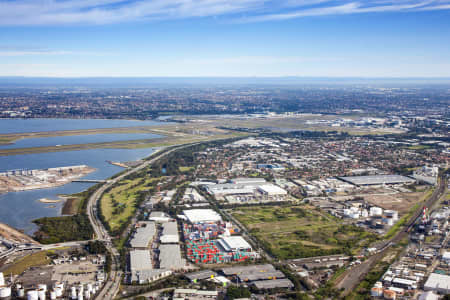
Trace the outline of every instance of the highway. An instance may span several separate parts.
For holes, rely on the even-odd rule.
[[[4,258],[8,256],[17,252],[26,251],[41,250],[41,251],[53,249],[57,248],[70,247],[81,246],[86,244],[90,241],[71,241],[73,242],[69,242],[53,244],[44,245],[40,244],[32,244],[28,243],[24,244],[17,244],[11,243],[11,248],[10,248],[6,251],[0,253],[0,259]]]
[[[340,278],[335,287],[339,289],[343,288],[344,290],[343,294],[344,296],[351,292],[380,260],[386,255],[391,246],[399,242],[409,235],[410,230],[411,230],[416,222],[420,220],[422,213],[424,207],[430,208],[445,194],[447,183],[444,177],[441,176],[439,186],[434,191],[432,195],[426,200],[424,204],[417,209],[409,220],[399,232],[387,242],[385,246],[380,249],[361,264],[348,269]]]
[[[89,197],[87,205],[87,211],[90,222],[94,230],[97,240],[105,241],[112,257],[112,262],[110,278],[95,299],[111,299],[115,298],[119,291],[122,274],[119,262],[120,255],[118,250],[114,246],[111,241],[111,238],[98,217],[97,206],[98,201],[100,200],[103,193],[108,189],[126,177],[147,167],[156,161],[169,154],[177,150],[190,146],[198,144],[199,143],[192,143],[175,147],[169,150],[157,155],[151,159],[125,172],[117,177],[108,180]]]

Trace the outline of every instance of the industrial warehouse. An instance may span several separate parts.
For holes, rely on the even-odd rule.
[[[186,221],[183,226],[184,237],[186,245],[186,250],[188,259],[195,263],[212,264],[237,261],[236,262],[252,259],[259,257],[257,253],[252,250],[252,248],[244,238],[240,236],[235,236],[239,231],[232,223],[222,221],[221,216],[211,209],[197,209],[193,210],[185,210],[182,216]]]
[[[339,179],[357,186],[381,185],[407,184],[413,183],[417,180],[404,176],[398,175],[369,175],[367,176],[358,176],[338,177]]]
[[[267,182],[264,178],[237,178],[231,180],[227,183],[213,184],[200,184],[209,194],[214,196],[218,201],[226,201],[231,203],[262,202],[285,201],[289,199],[287,191],[280,187],[272,183]]]

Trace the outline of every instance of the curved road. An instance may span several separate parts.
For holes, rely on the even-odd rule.
[[[120,255],[118,251],[111,242],[111,238],[109,234],[98,217],[97,208],[97,204],[104,192],[115,184],[129,175],[145,168],[165,156],[177,150],[190,146],[198,144],[199,143],[192,143],[175,147],[160,154],[153,153],[153,155],[158,154],[150,160],[144,162],[138,166],[127,171],[119,176],[109,180],[99,188],[89,197],[87,205],[87,211],[90,222],[92,225],[97,239],[106,242],[112,257],[111,273],[109,277],[110,279],[101,290],[96,299],[114,299],[119,291],[122,274],[119,262]]]

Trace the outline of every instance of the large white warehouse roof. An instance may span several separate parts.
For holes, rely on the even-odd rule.
[[[271,184],[265,184],[267,185],[262,185],[258,187],[258,191],[259,189],[262,193],[273,196],[278,195],[287,195],[287,191],[275,185]]]
[[[225,237],[219,240],[220,245],[227,251],[235,251],[240,250],[251,249],[251,247],[249,244],[243,237],[239,236],[235,236],[231,237]]]
[[[185,215],[189,222],[194,223],[210,222],[214,222],[221,221],[222,219],[220,215],[215,211],[211,209],[194,209],[190,210],[187,210],[183,211],[184,215]]]

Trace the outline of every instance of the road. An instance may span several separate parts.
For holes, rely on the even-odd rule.
[[[12,254],[18,252],[23,251],[44,250],[48,250],[57,248],[70,247],[81,246],[86,244],[90,241],[71,241],[73,242],[69,242],[54,244],[49,244],[45,245],[41,244],[32,244],[28,243],[24,244],[15,244],[11,243],[11,248],[10,248],[6,251],[0,253],[0,259],[7,257]]]
[[[391,246],[399,242],[409,235],[409,232],[413,227],[416,222],[420,220],[423,209],[424,206],[429,208],[433,206],[437,200],[439,200],[446,190],[447,182],[442,176],[439,185],[425,203],[416,210],[410,219],[405,225],[402,230],[398,232],[395,236],[391,238],[385,246],[377,251],[376,253],[365,260],[362,264],[354,266],[343,273],[336,285],[337,290],[338,289],[344,288],[343,295],[346,295],[354,289],[359,283],[370,271],[387,253]]]
[[[130,169],[117,177],[110,179],[95,191],[89,198],[87,204],[87,211],[90,222],[94,230],[96,236],[96,240],[100,240],[106,242],[112,258],[111,274],[109,275],[109,279],[97,296],[96,299],[114,299],[119,291],[122,274],[119,261],[120,255],[118,250],[114,246],[111,241],[112,239],[100,220],[97,211],[97,204],[104,192],[111,187],[126,177],[147,167],[156,161],[169,154],[177,150],[190,146],[198,144],[199,143],[192,143],[174,147],[174,148],[159,154],[156,153],[156,156],[149,160],[144,162],[138,166]]]

